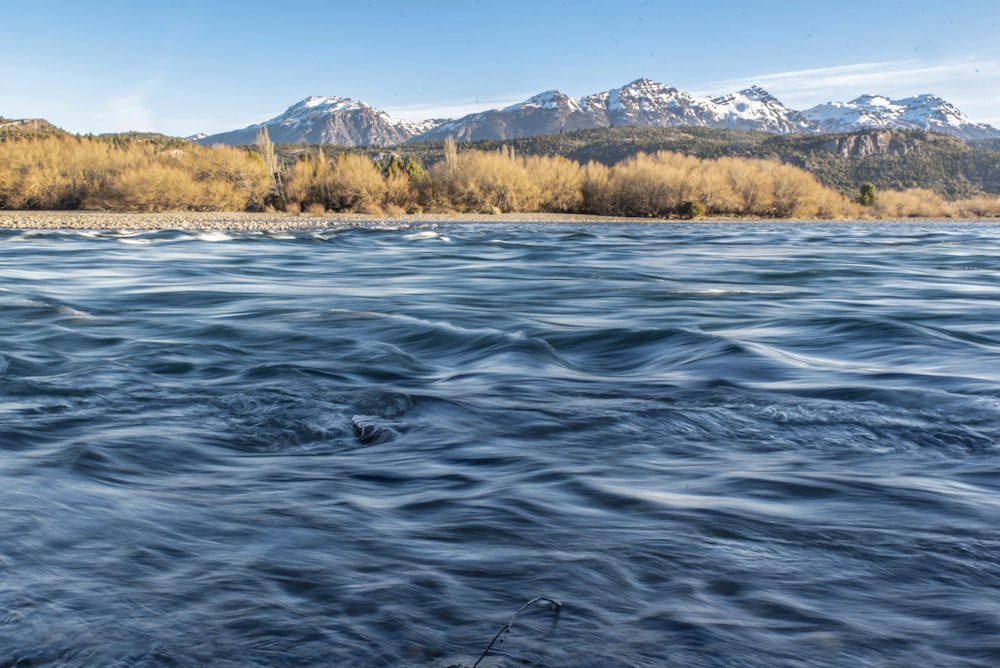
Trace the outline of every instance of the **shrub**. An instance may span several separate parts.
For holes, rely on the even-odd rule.
[[[963,215],[974,217],[1000,217],[1000,197],[996,196],[979,196],[955,202],[955,206],[961,211]]]
[[[722,158],[717,163],[724,174],[733,197],[732,207],[729,212],[747,215],[766,215],[773,210],[774,202],[774,192],[770,182],[770,176],[758,161],[741,158]]]
[[[682,217],[689,219],[697,219],[703,217],[706,212],[706,208],[701,202],[697,201],[688,200],[681,205],[679,213]]]
[[[566,213],[579,211],[583,203],[584,171],[579,164],[560,156],[538,156],[525,159],[523,164],[529,178],[537,188],[537,210],[553,213]]]
[[[926,189],[913,188],[903,191],[884,191],[878,201],[872,208],[879,217],[900,218],[912,217],[949,218],[956,215],[956,208],[954,204],[945,201],[939,194]]]
[[[458,153],[453,144],[446,143],[445,160],[434,165],[429,173],[429,187],[424,189],[423,200],[432,209],[450,209],[465,212],[492,212],[537,211],[541,197],[541,188],[533,179],[523,160],[519,159],[508,149],[492,152],[474,150]]]
[[[332,179],[332,167],[320,149],[315,155],[305,153],[285,172],[283,180],[286,204],[285,210],[291,212],[300,211],[315,203],[320,203],[326,206],[330,198],[329,185]]]
[[[11,208],[56,209],[95,208],[153,211],[172,209],[240,210],[260,207],[269,187],[266,169],[259,160],[238,149],[230,148],[213,149],[185,143],[173,145],[152,141],[108,141],[86,137],[53,136],[41,139],[13,140],[0,143],[0,206]]]
[[[856,197],[845,196],[821,185],[811,173],[785,163],[729,157],[711,160],[663,151],[637,154],[610,167],[592,161],[584,166],[560,156],[519,157],[508,145],[494,151],[459,150],[453,140],[445,142],[444,159],[426,170],[414,159],[393,156],[383,168],[362,152],[343,152],[332,162],[320,146],[283,169],[268,137],[262,132],[255,149],[210,148],[162,137],[130,134],[99,138],[62,135],[7,139],[0,143],[0,208],[25,209],[93,208],[144,211],[179,209],[210,210],[360,211],[377,214],[407,212],[582,212],[619,216],[658,217],[733,214],[787,218],[1000,216],[1000,198],[982,196],[951,202],[928,190],[880,191],[866,181]]]
[[[328,187],[327,207],[336,211],[362,211],[368,213],[380,213],[386,193],[386,182],[379,167],[365,154],[355,153],[343,153],[337,158]]]
[[[875,203],[877,198],[876,193],[876,188],[874,184],[870,182],[866,182],[861,184],[859,191],[858,203],[864,206],[873,206]]]

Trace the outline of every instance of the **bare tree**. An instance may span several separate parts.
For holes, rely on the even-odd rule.
[[[284,196],[280,167],[273,143],[270,138],[266,127],[262,127],[257,130],[256,145],[259,153],[263,159],[270,175],[272,187],[272,194],[283,200]]]

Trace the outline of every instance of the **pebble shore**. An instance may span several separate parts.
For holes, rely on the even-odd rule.
[[[444,223],[567,223],[578,222],[601,223],[630,223],[691,222],[679,219],[633,218],[570,214],[521,213],[486,214],[447,213],[437,214],[416,214],[393,217],[349,213],[305,214],[226,212],[190,212],[134,213],[63,211],[0,211],[0,229],[161,230],[220,231],[290,231],[356,225],[414,225]],[[917,218],[901,219],[886,218],[828,222],[929,223],[952,222],[997,222],[998,218],[932,219]],[[707,217],[698,220],[702,222],[780,222],[775,219],[724,217]],[[815,222],[793,219],[780,219],[784,223]]]
[[[551,214],[420,214],[392,218],[358,214],[301,215],[229,212],[110,213],[102,212],[56,211],[0,211],[0,228],[15,229],[157,230],[178,229],[200,231],[291,231],[351,224],[413,224],[461,222],[638,222],[634,219],[595,216]],[[644,218],[642,222],[654,222]]]

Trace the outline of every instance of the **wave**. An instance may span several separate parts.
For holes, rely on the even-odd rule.
[[[0,232],[0,457],[4,584],[0,589],[0,657],[39,664],[472,665],[518,607],[540,595],[562,603],[559,610],[527,608],[480,665],[786,665],[809,660],[829,666],[866,664],[975,665],[995,656],[997,565],[1000,329],[990,258],[1000,253],[998,226],[704,224],[355,226],[324,221],[324,227],[285,234],[229,232],[212,242],[186,230],[41,234]]]

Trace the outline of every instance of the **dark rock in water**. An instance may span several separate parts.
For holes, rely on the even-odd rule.
[[[370,416],[357,415],[352,418],[352,425],[357,440],[363,445],[370,445],[390,441],[394,439],[399,434],[394,429],[379,422],[377,418]]]

